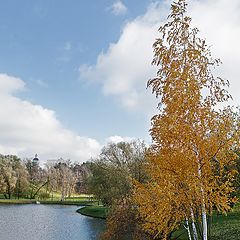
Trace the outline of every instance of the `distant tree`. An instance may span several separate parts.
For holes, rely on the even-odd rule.
[[[0,169],[2,181],[2,190],[4,194],[5,198],[6,198],[10,199],[14,190],[15,186],[16,186],[17,178],[16,174],[15,169],[14,170],[16,164],[19,159],[18,159],[14,156],[5,156],[1,155],[0,158]]]
[[[187,219],[191,219],[194,239],[198,237],[193,224],[197,219],[201,221],[203,240],[208,239],[207,215],[211,215],[214,206],[219,212],[227,212],[235,200],[230,194],[234,191],[233,184],[236,172],[233,167],[237,156],[234,150],[239,146],[239,118],[230,107],[218,111],[216,105],[226,101],[231,97],[225,89],[229,84],[223,79],[212,74],[211,70],[220,64],[220,59],[212,59],[210,51],[204,40],[198,37],[198,30],[190,27],[191,18],[186,16],[186,0],[179,0],[172,4],[171,12],[168,18],[168,22],[159,29],[160,36],[154,44],[154,56],[153,63],[159,67],[156,78],[149,80],[148,85],[159,100],[160,113],[152,117],[152,127],[150,131],[153,142],[148,151],[147,156],[148,161],[147,169],[150,179],[146,184],[138,183],[135,190],[135,202],[138,206],[139,213],[144,221],[144,229],[149,233],[167,240],[169,234],[177,228],[185,220],[190,239],[191,235]],[[201,220],[196,217],[201,215]]]
[[[54,165],[55,170],[56,168],[57,180],[57,184],[59,189],[61,193],[61,201],[64,201],[67,196],[70,197],[72,193],[74,190],[76,182],[76,177],[71,167],[71,161],[69,160],[67,161],[63,159],[59,159],[57,164]]]
[[[38,162],[34,161],[34,159],[27,159],[25,162],[26,168],[28,172],[29,178],[29,191],[28,189],[30,199],[35,199],[42,188],[43,189],[49,182],[49,178],[48,178],[46,170],[41,167],[40,167]]]
[[[91,167],[92,176],[89,179],[89,191],[93,194],[106,205],[111,206],[115,202],[121,199],[127,195],[132,187],[132,179],[136,179],[141,182],[147,177],[143,170],[143,166],[145,161],[144,157],[146,148],[144,143],[140,141],[136,141],[131,143],[121,142],[116,144],[112,143],[103,148],[101,153],[99,157],[92,162]]]
[[[16,171],[16,177],[17,179],[15,188],[15,192],[14,192],[18,199],[19,199],[21,195],[21,197],[25,197],[27,194],[28,189],[29,185],[28,177],[28,171],[27,171],[25,166],[22,161],[21,164],[19,164],[15,171]]]
[[[47,190],[51,196],[51,197],[53,201],[54,193],[55,192],[59,190],[58,183],[58,170],[54,167],[55,165],[55,163],[49,162],[48,161],[45,165],[47,177],[49,181],[47,186]]]
[[[72,171],[73,171],[76,178],[75,191],[75,192],[80,194],[81,193],[88,193],[88,178],[89,178],[91,174],[91,170],[90,169],[91,163],[89,162],[85,162],[81,164],[75,163],[72,166]]]
[[[0,192],[4,193],[5,198],[11,199],[12,195],[16,194],[18,198],[26,191],[28,183],[28,181],[27,176],[28,178],[27,172],[24,166],[21,161],[21,159],[16,156],[12,155],[0,155]]]
[[[83,185],[84,186],[86,179],[85,181],[86,173],[89,177],[90,171],[85,165],[87,164],[83,164],[73,163],[69,160],[65,160],[61,158],[54,162],[49,162],[46,164],[46,168],[47,174],[49,180],[48,187],[49,192],[52,194],[52,199],[53,197],[53,191],[57,191],[61,193],[61,201],[64,201],[66,197],[71,197],[73,193],[79,193],[87,189],[82,189]]]

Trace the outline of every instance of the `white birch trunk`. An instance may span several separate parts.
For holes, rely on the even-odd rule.
[[[187,230],[188,234],[189,240],[192,240],[191,234],[189,226],[188,218],[186,216],[186,224],[185,229]]]
[[[190,208],[192,223],[193,235],[193,239],[196,240],[198,240],[198,236],[197,231],[195,224],[195,220],[194,213],[192,208]]]
[[[207,219],[205,205],[204,198],[203,196],[202,209],[202,216],[203,232],[203,240],[207,240],[208,236],[207,235]]]
[[[201,206],[202,216],[202,221],[203,233],[202,231],[203,236],[203,240],[207,240],[208,239],[207,228],[208,227],[207,224],[207,217],[206,213],[205,200],[204,191],[201,180],[202,176],[201,168],[201,164],[199,158],[199,154],[197,148],[194,149],[194,150],[196,154],[198,166],[198,176],[200,180],[200,188],[202,200]]]
[[[207,229],[207,219],[206,212],[205,201],[204,190],[202,186],[202,182],[201,184],[200,189],[202,197],[202,204],[201,208],[202,212],[202,219],[203,235],[203,240],[207,240],[208,239],[207,232],[208,232]],[[202,176],[201,170],[201,166],[199,160],[198,161],[198,175],[200,179],[201,182],[201,174]]]

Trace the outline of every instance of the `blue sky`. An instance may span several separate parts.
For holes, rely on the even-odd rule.
[[[0,106],[1,110],[0,115],[0,152],[4,154],[16,154],[22,157],[30,157],[37,153],[43,161],[62,157],[71,159],[75,161],[85,161],[97,155],[103,145],[110,141],[130,140],[134,138],[141,138],[150,143],[150,138],[148,132],[151,116],[156,113],[156,101],[150,91],[146,89],[146,83],[148,79],[155,76],[156,69],[151,66],[152,52],[152,44],[157,36],[157,29],[166,20],[171,0],[156,1],[146,0],[100,0],[96,1],[62,0],[22,1],[10,0],[1,2],[0,27]],[[203,35],[213,47],[213,53],[223,60],[224,65],[219,72],[232,83],[232,93],[235,98],[233,104],[238,105],[240,100],[238,90],[240,86],[238,67],[240,63],[240,52],[238,44],[240,36],[239,20],[240,0],[233,0],[231,5],[225,0],[214,1],[208,0],[192,0],[189,9],[194,25],[199,27]]]
[[[121,29],[125,22],[145,12],[150,1],[130,1],[126,14],[117,16],[112,13],[110,8],[114,1],[35,1],[10,1],[4,2],[1,7],[0,26],[1,35],[0,42],[0,71],[19,77],[25,81],[27,90],[21,93],[21,97],[32,102],[54,110],[64,125],[84,135],[95,137],[100,140],[112,134],[135,135],[142,137],[146,135],[146,129],[142,129],[145,119],[142,114],[126,112],[109,99],[103,96],[99,90],[100,86],[87,86],[79,77],[78,69],[81,64],[94,64],[99,53],[106,50],[110,42],[116,41],[119,37]]]

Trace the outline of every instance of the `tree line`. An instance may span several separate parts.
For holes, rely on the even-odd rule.
[[[47,161],[43,167],[40,166],[38,158],[23,160],[14,155],[0,155],[0,194],[7,199],[17,198],[40,199],[54,199],[54,193],[60,193],[60,200],[64,201],[66,197],[70,197],[74,194],[86,193],[93,194],[94,198],[106,206],[110,207],[122,197],[127,195],[132,187],[132,178],[140,182],[144,182],[146,178],[146,174],[144,169],[146,145],[143,141],[138,140],[130,142],[110,143],[103,148],[99,156],[84,163],[74,163],[69,160],[60,159],[52,161]]]
[[[16,198],[41,199],[54,198],[54,192],[57,192],[61,194],[61,202],[67,197],[71,197],[73,193],[78,193],[87,192],[86,180],[90,174],[88,163],[79,164],[77,163],[73,163],[69,160],[59,159],[59,160],[46,163],[45,167],[40,167],[39,162],[29,159],[22,160],[16,156],[12,155],[0,155],[0,193],[7,199]]]

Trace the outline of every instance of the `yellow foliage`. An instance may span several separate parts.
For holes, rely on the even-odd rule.
[[[230,204],[237,200],[230,195],[234,190],[232,183],[236,173],[233,169],[234,162],[237,156],[234,151],[239,145],[239,119],[230,106],[222,110],[216,110],[216,104],[227,101],[231,97],[225,88],[230,84],[221,78],[213,76],[211,69],[221,63],[219,59],[212,59],[210,51],[205,41],[198,37],[198,30],[190,28],[191,18],[185,16],[186,8],[185,0],[180,0],[176,3],[173,3],[169,17],[169,21],[159,29],[161,37],[154,42],[154,54],[153,64],[159,67],[157,77],[148,81],[148,87],[152,87],[152,91],[159,99],[160,113],[152,117],[152,127],[150,131],[153,142],[148,152],[148,173],[151,180],[145,184],[135,183],[135,190],[134,199],[144,223],[144,229],[151,233],[166,239],[168,234],[178,227],[181,222],[187,217],[191,218],[190,209],[199,215],[203,204],[210,215],[214,206],[225,214],[230,208]]]

